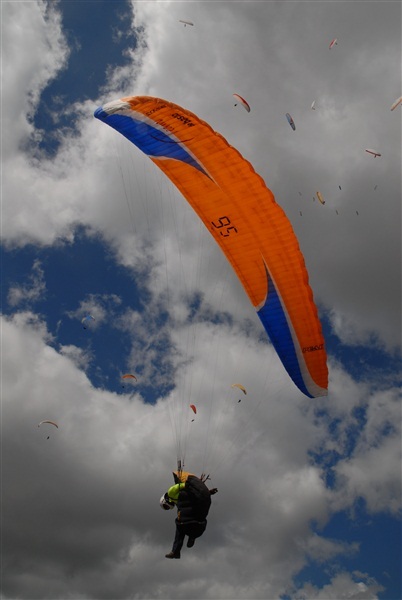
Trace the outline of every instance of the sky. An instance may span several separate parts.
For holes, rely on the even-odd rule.
[[[1,1],[1,274],[1,413],[2,549],[1,592],[3,600],[54,599],[371,599],[395,600],[401,597],[401,111],[389,109],[401,92],[401,2],[238,1]],[[92,115],[97,107],[120,97],[154,95],[188,108],[226,138],[255,168],[288,216],[300,244],[324,332],[329,368],[328,397],[309,399],[296,388],[277,357],[250,302],[223,255],[185,200],[148,158]],[[161,511],[158,499],[172,483],[178,451],[191,473],[209,473],[216,488],[205,534],[176,561],[165,560],[174,537],[174,514]],[[232,93],[241,94],[251,105],[250,113],[235,104]],[[122,386],[123,373],[134,373],[138,381]],[[237,381],[246,387],[247,396],[230,386]],[[291,130],[284,114],[292,114],[297,130]],[[94,317],[84,330],[82,319],[89,314]],[[364,149],[373,148],[382,155],[375,158]],[[317,190],[325,197],[324,206],[317,201]]]

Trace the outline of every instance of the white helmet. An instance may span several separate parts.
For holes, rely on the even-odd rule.
[[[167,510],[173,509],[175,505],[174,502],[170,501],[166,492],[161,498],[160,501],[160,505],[162,509]]]

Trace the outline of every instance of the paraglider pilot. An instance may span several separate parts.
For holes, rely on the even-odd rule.
[[[211,496],[218,492],[217,487],[209,490],[203,481],[194,475],[189,475],[185,482],[175,484],[160,498],[160,507],[165,510],[170,510],[177,506],[176,531],[172,551],[164,556],[170,559],[180,559],[180,553],[186,534],[188,537],[187,547],[191,548],[194,544],[196,538],[200,537],[205,531],[207,524],[207,517],[211,503]]]

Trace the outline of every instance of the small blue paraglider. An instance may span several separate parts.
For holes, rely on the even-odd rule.
[[[87,328],[92,321],[95,321],[95,318],[90,314],[89,314],[85,316],[81,321],[82,324],[84,329],[88,329]]]

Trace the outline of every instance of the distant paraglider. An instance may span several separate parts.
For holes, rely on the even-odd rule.
[[[81,321],[82,325],[83,323],[83,328],[86,329],[88,328],[89,324],[93,321],[95,321],[95,319],[91,314],[87,314]]]
[[[242,384],[238,383],[235,383],[230,386],[233,388],[237,388],[242,391],[244,395],[247,395],[247,392],[245,388]],[[241,401],[241,399],[239,399],[238,402],[239,404]]]
[[[329,49],[332,49],[336,44],[337,46],[337,38],[334,38],[331,42],[329,46]]]
[[[324,205],[325,203],[325,201],[322,195],[318,190],[316,193],[316,195],[317,197],[320,202],[320,203]]]
[[[49,420],[43,420],[38,424],[38,428],[42,426],[41,425],[45,424],[49,424],[55,426],[58,430],[58,426],[56,422]],[[50,439],[50,437],[48,434],[47,439]]]
[[[194,414],[197,414],[197,410],[195,405],[194,404],[190,404],[192,405],[189,405]],[[194,422],[195,419],[194,418],[190,421],[193,422]]]
[[[296,127],[293,119],[289,113],[286,113],[286,117],[289,123],[289,124],[294,131],[296,130]]]
[[[375,157],[381,157],[381,153],[378,152],[372,149],[365,149],[366,152],[374,156]]]
[[[41,425],[47,423],[45,424],[50,424],[56,427],[57,428],[58,428],[58,424],[56,422],[49,420],[45,420],[41,421],[38,425],[39,428]]]
[[[238,383],[233,383],[231,387],[233,388],[235,387],[239,389],[243,392],[243,394],[247,395],[247,392],[245,388],[242,384]]]
[[[124,383],[129,382],[133,383],[137,381],[137,377],[135,375],[131,374],[124,374],[122,377],[123,382],[122,385],[123,389],[125,387]]]
[[[402,96],[395,100],[395,101],[392,105],[390,109],[392,111],[400,105],[402,106]]]
[[[234,106],[237,106],[237,103],[239,103],[244,107],[247,112],[250,112],[251,109],[247,101],[239,95],[237,94],[233,94],[233,96],[237,101]]]
[[[187,25],[192,26],[194,26],[194,23],[186,20],[181,20],[180,18],[179,22],[185,25],[183,26],[186,27]]]

